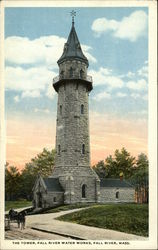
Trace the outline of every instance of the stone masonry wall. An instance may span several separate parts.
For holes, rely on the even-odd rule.
[[[63,192],[49,192],[46,194],[47,193],[43,194],[43,207],[46,207],[59,205],[64,203],[64,196]]]
[[[79,176],[67,176],[65,179],[65,176],[61,176],[60,175],[59,180],[65,191],[64,195],[64,199],[65,203],[69,203],[86,202],[97,202],[97,187],[96,178],[92,177],[94,176],[89,176],[81,175]],[[86,196],[84,197],[82,197],[82,186],[85,185],[86,185]]]
[[[72,61],[67,61],[61,64],[59,70],[65,80],[63,84],[59,86],[58,93],[57,115],[56,138],[56,148],[55,167],[53,171],[52,176],[58,178],[62,186],[65,191],[64,195],[64,199],[65,203],[86,202],[95,202],[97,199],[98,187],[97,183],[98,177],[94,171],[90,167],[90,152],[89,129],[89,114],[88,99],[89,93],[87,87],[86,82],[81,79],[86,79],[87,73],[87,65],[76,60]],[[73,69],[73,75],[76,79],[68,80],[71,66]],[[82,185],[86,185],[86,196],[84,199],[82,196]],[[82,69],[83,76],[79,77],[81,69]],[[81,105],[83,105],[83,112],[81,112]],[[83,144],[84,146],[84,153],[83,150]]]
[[[67,60],[66,63],[64,62],[60,64],[60,68],[59,70],[60,76],[62,73],[62,77],[65,79],[68,79],[70,76],[70,71],[69,71],[71,67],[73,70],[73,77],[79,78],[80,76],[80,71],[81,69],[84,73],[83,72],[83,77],[87,75],[87,65],[84,63],[80,61],[76,60]]]
[[[103,188],[100,188],[100,201],[101,203],[112,202],[133,202],[135,201],[134,197],[135,199],[135,192],[134,188],[108,188],[110,187],[106,188],[107,187]],[[119,192],[119,196],[117,199],[116,196],[116,192]]]
[[[43,208],[51,206],[60,205],[58,204],[63,204],[64,202],[64,192],[56,192],[58,191],[50,192],[46,191],[43,185],[43,183],[40,178],[40,180],[37,181],[35,188],[33,192],[33,201],[36,205],[37,208],[39,204],[38,192],[42,193],[41,194],[42,199],[41,197],[42,206]],[[40,183],[40,188],[39,186]]]
[[[82,165],[86,165],[90,166],[89,129],[88,105],[88,93],[85,86],[81,84],[74,82],[70,82],[60,87],[58,95],[57,125],[56,132],[57,130],[56,139],[56,152],[57,150],[55,167],[61,166],[65,166],[65,165],[69,166]],[[81,114],[81,107],[82,103],[84,106],[84,114]],[[83,143],[85,146],[85,154],[82,154],[82,147]],[[60,153],[59,155],[58,148],[60,144]],[[62,107],[62,114],[61,112],[60,107]]]

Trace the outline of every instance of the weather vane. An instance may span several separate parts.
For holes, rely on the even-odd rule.
[[[74,24],[74,18],[76,15],[76,13],[73,9],[70,13],[72,17],[72,24]]]

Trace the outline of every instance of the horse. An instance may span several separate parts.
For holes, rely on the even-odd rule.
[[[12,209],[10,209],[9,213],[9,217],[10,221],[16,220],[17,222],[18,216],[18,212]]]

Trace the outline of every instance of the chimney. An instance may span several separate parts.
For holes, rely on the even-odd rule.
[[[123,181],[123,172],[121,172],[119,176],[120,176],[120,181]]]

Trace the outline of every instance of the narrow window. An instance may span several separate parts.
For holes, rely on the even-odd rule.
[[[82,186],[82,198],[86,198],[86,185],[84,183]]]
[[[82,103],[81,108],[81,114],[84,114],[84,105]]]
[[[53,201],[56,202],[56,197],[55,198],[54,196]]]
[[[120,198],[119,197],[119,191],[117,191],[116,194],[116,199]]]
[[[69,71],[69,75],[71,79],[73,76],[73,71],[72,66]]]
[[[83,78],[84,74],[84,72],[81,68],[80,73],[80,78]]]
[[[61,148],[59,144],[58,146],[58,154],[59,156],[61,152]]]
[[[60,115],[62,115],[62,105],[60,105]]]
[[[82,154],[85,154],[85,144],[82,144]]]

